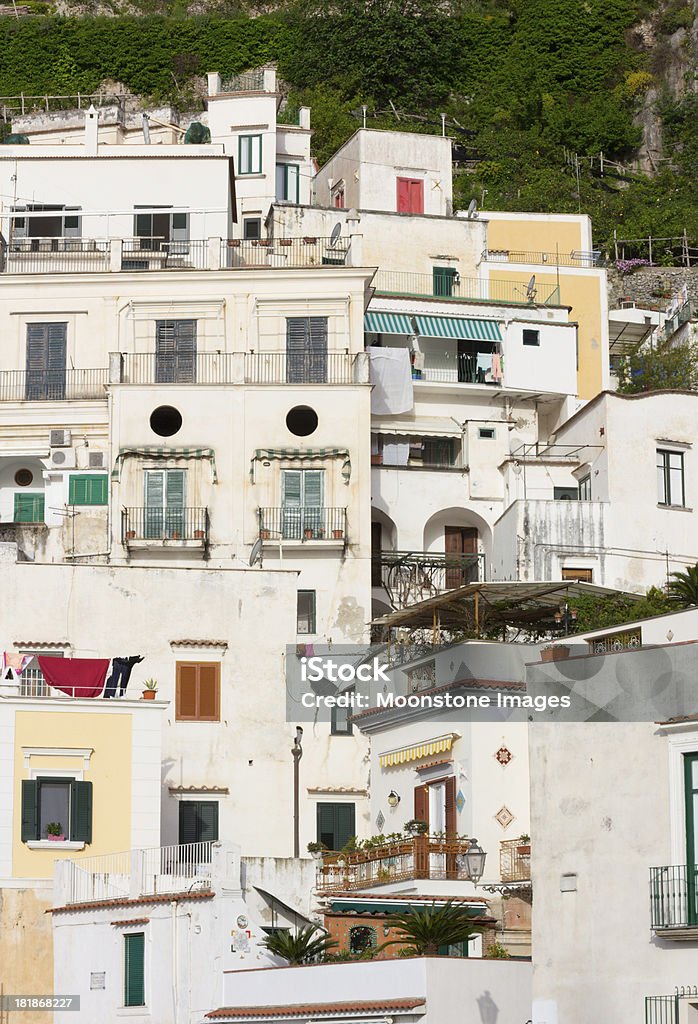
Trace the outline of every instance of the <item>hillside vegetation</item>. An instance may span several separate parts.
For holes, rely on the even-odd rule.
[[[694,9],[682,0],[433,0],[343,0],[333,6],[317,0],[301,0],[260,13],[231,3],[193,15],[183,0],[139,0],[125,7],[114,2],[115,17],[85,13],[75,16],[41,15],[19,19],[0,17],[0,95],[91,92],[106,79],[117,80],[148,101],[170,100],[180,107],[194,104],[203,74],[214,69],[226,76],[273,60],[290,90],[290,103],[311,105],[315,154],[321,163],[358,127],[361,104],[368,105],[368,126],[435,132],[440,128],[439,112],[447,114],[448,130],[458,144],[457,202],[460,207],[474,197],[490,208],[591,213],[599,242],[609,239],[615,227],[622,237],[687,233],[698,239],[698,213],[693,183],[698,175],[698,105]],[[648,123],[661,143],[647,174],[639,171]],[[599,153],[606,157],[602,176]]]

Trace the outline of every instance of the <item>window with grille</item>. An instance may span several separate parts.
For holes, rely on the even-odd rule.
[[[200,663],[178,662],[176,668],[176,720],[181,721],[220,721],[220,663]]]

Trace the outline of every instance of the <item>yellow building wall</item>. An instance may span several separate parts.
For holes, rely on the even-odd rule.
[[[25,878],[40,879],[53,877],[53,860],[58,859],[77,859],[131,849],[132,715],[100,712],[62,712],[48,711],[16,712],[15,725],[14,805],[13,834],[13,876],[18,879]],[[61,843],[53,843],[51,849],[31,849],[21,841],[21,779],[31,778],[30,771],[39,768],[64,769],[83,768],[83,758],[32,755],[29,769],[25,768],[23,747],[70,748],[92,748],[93,752],[83,778],[93,784],[92,842],[81,851],[61,850]]]
[[[560,304],[571,306],[571,319],[578,321],[578,396],[584,399],[591,399],[603,388],[604,372],[603,329],[602,319],[606,316],[605,290],[605,276],[598,272],[575,273],[567,268],[560,268]],[[583,220],[563,220],[552,217],[538,219],[512,214],[511,219],[504,218],[489,220],[487,226],[487,245],[489,250],[506,250],[536,253],[541,252],[558,253],[562,256],[587,248],[586,237]],[[491,272],[491,279],[529,281],[531,271],[519,275],[508,268]],[[555,274],[542,273],[536,268],[536,280],[541,283],[555,283]]]
[[[53,951],[51,915],[45,912],[51,905],[51,890],[42,890],[5,888],[0,891],[0,990],[6,994],[48,995],[53,994]],[[24,1024],[46,1024],[54,1018],[50,1011],[23,1011],[16,1016]],[[0,1021],[4,1024],[6,1018],[0,1009]]]

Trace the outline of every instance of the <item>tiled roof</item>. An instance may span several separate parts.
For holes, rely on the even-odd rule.
[[[404,903],[447,903],[462,904],[479,903],[487,905],[489,901],[483,897],[471,896],[463,897],[422,895],[414,893],[374,893],[336,890],[338,891],[325,892],[321,894],[323,899],[343,899],[352,901],[381,902],[392,900],[400,901]]]
[[[228,645],[227,641],[223,640],[209,639],[179,639],[169,641],[171,647],[210,647],[227,649]]]
[[[93,909],[116,908],[135,906],[146,903],[177,902],[181,901],[213,898],[214,893],[211,889],[186,891],[177,893],[145,895],[135,898],[124,897],[107,900],[86,902],[70,904],[60,907],[49,908],[46,913],[60,913]]]
[[[284,1017],[323,1016],[333,1017],[339,1014],[367,1014],[387,1012],[405,1011],[424,1006],[424,998],[409,998],[331,1003],[313,1003],[250,1007],[223,1007],[210,1012],[205,1016],[209,1019],[224,1019],[228,1018],[257,1019]]]
[[[150,922],[150,919],[146,917],[129,919],[111,921],[110,924],[113,926],[128,926],[146,924]]]

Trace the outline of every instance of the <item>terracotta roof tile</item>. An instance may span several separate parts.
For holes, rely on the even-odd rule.
[[[124,897],[107,900],[77,903],[47,909],[46,913],[61,913],[93,909],[116,908],[135,906],[146,903],[177,902],[187,900],[210,899],[215,895],[212,889],[187,891],[176,893],[145,895],[135,898]]]
[[[150,922],[150,919],[146,917],[141,918],[127,919],[111,921],[110,924],[113,926],[126,926],[146,924]]]
[[[392,1011],[409,1010],[424,1006],[424,998],[407,998],[349,1002],[292,1004],[250,1007],[223,1007],[205,1014],[208,1019],[222,1019],[236,1017],[244,1019],[286,1017],[300,1017],[308,1015],[315,1017],[325,1015],[371,1013],[376,1013]]]
[[[473,896],[465,896],[461,897],[422,895],[415,893],[386,893],[386,894],[338,890],[321,892],[322,899],[342,899],[354,902],[383,902],[387,900],[394,900],[406,903],[444,903],[451,902],[457,904],[479,903],[488,904],[488,898]]]

